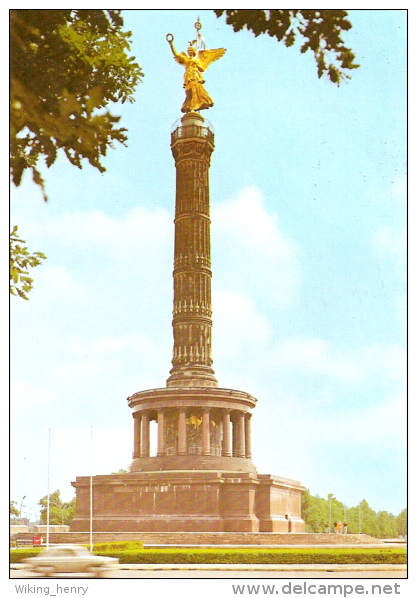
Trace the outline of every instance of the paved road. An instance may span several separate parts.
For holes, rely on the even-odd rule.
[[[276,579],[297,578],[343,578],[347,579],[354,578],[407,578],[406,566],[398,565],[389,566],[379,565],[371,566],[367,565],[347,566],[340,565],[314,566],[281,566],[277,569],[275,565],[264,566],[241,567],[233,566],[219,568],[214,565],[181,567],[182,566],[139,566],[124,569],[122,565],[106,577],[122,579],[135,578],[158,578],[167,579],[180,578],[184,579],[201,578],[215,578],[219,579],[228,578],[234,579],[249,578],[272,578]],[[40,577],[30,571],[20,568],[10,570],[10,578],[15,579],[31,578],[35,579]],[[62,574],[57,574],[54,578],[71,578]],[[72,578],[81,578],[80,575]]]

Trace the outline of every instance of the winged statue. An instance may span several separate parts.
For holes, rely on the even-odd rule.
[[[211,63],[221,58],[224,54],[226,50],[224,48],[214,49],[200,49],[201,41],[201,35],[196,23],[197,35],[197,40],[190,42],[186,53],[184,52],[178,53],[173,44],[173,34],[168,34],[166,38],[171,48],[175,61],[185,67],[184,82],[184,86],[186,97],[181,109],[183,113],[208,109],[214,105],[213,101],[203,86],[205,82],[203,74]]]

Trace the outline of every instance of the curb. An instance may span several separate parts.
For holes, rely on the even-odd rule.
[[[116,569],[123,570],[166,571],[180,570],[184,571],[189,570],[233,571],[407,571],[407,565],[388,565],[379,564],[347,565],[329,564],[311,565],[307,564],[303,565],[267,564],[263,565],[259,564],[248,565],[230,564],[219,565],[215,564],[132,564],[126,565],[120,564]],[[10,564],[10,569],[16,570],[25,568],[25,564]]]
[[[407,565],[336,565],[332,564],[310,565],[282,565],[278,564],[264,565],[259,564],[247,565],[242,565],[192,564],[154,564],[150,565],[144,564],[132,565],[126,566],[122,564],[118,566],[121,569],[152,570],[208,570],[241,571],[326,571],[330,570],[335,571],[397,571],[407,570]]]

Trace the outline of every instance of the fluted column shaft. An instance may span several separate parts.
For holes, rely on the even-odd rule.
[[[188,113],[182,119],[182,124],[173,135],[171,147],[176,167],[176,194],[175,227],[173,327],[174,342],[171,374],[167,381],[167,386],[218,386],[212,367],[212,345],[211,262],[210,237],[209,174],[210,157],[214,147],[214,136],[204,125],[204,119],[197,113]]]

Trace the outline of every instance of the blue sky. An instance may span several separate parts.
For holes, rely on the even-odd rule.
[[[62,156],[45,174],[49,203],[45,203],[28,175],[18,189],[12,189],[11,220],[31,249],[46,252],[48,260],[34,271],[35,287],[28,302],[11,298],[11,498],[19,503],[24,495],[29,514],[47,492],[48,429],[51,435],[50,490],[60,489],[63,499],[73,498],[72,480],[90,473],[90,430],[93,426],[93,474],[107,474],[129,465],[133,448],[133,421],[125,398],[137,391],[165,386],[171,365],[172,335],[171,321],[175,180],[175,168],[169,145],[171,125],[181,116],[183,68],[174,62],[164,35],[171,31],[178,52],[186,49],[199,14],[207,47],[226,47],[227,53],[206,72],[206,87],[216,105],[202,114],[214,125],[216,145],[210,171],[212,232],[213,346],[214,367],[220,386],[250,392],[259,400],[253,415],[253,459],[260,473],[270,473],[299,480],[315,495],[332,493],[349,507],[365,498],[374,509],[398,513],[406,504],[406,13],[400,10],[349,11],[353,29],[343,37],[361,65],[340,88],[317,76],[313,57],[282,46],[270,37],[256,37],[245,31],[236,34],[210,11],[124,11],[125,27],[133,32],[133,52],[146,74],[132,104],[111,108],[128,130],[129,143],[108,152],[103,175],[87,164],[79,171]]]

